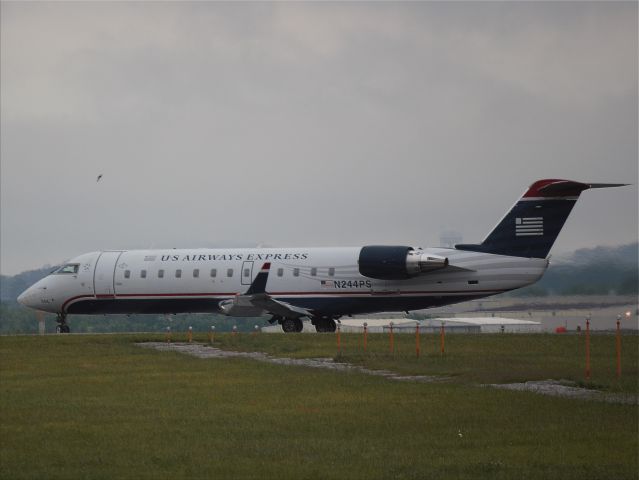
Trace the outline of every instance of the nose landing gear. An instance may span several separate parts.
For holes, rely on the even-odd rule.
[[[56,319],[57,323],[56,328],[56,333],[70,333],[70,328],[68,324],[66,322],[66,314],[64,313],[58,313]]]

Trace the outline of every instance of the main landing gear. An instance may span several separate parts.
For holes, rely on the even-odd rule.
[[[274,315],[269,319],[269,323],[273,324],[278,323],[282,326],[283,331],[286,333],[300,333],[303,329],[303,324],[300,318],[295,318],[283,317],[279,315]]]
[[[323,317],[314,317],[310,320],[315,327],[318,333],[328,333],[336,331],[336,323],[334,318],[325,316]]]
[[[56,328],[56,333],[70,333],[70,329],[68,324],[66,322],[66,314],[64,313],[58,313],[56,319],[57,323]]]
[[[297,333],[302,332],[303,328],[303,321],[299,318],[291,318],[285,317],[281,321],[282,328],[285,333]]]
[[[283,317],[275,314],[268,322],[272,324],[278,323],[282,326],[282,330],[286,333],[298,333],[303,331],[303,321],[299,318],[295,318]],[[321,317],[312,317],[310,322],[314,325],[317,332],[336,332],[336,317],[324,316]]]

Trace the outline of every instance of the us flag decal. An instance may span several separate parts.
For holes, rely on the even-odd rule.
[[[333,288],[334,284],[334,282],[329,280],[326,281],[324,280],[321,281],[321,286],[324,288]]]
[[[515,232],[516,236],[543,236],[543,217],[516,217],[515,220]]]

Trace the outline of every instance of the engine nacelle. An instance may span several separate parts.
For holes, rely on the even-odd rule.
[[[418,275],[447,267],[449,263],[448,258],[425,253],[408,246],[366,246],[361,249],[358,262],[360,274],[372,278],[386,280],[396,280],[407,279]]]

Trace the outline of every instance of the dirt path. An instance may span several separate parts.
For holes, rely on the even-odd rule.
[[[205,359],[212,358],[246,358],[274,364],[326,369],[335,371],[364,373],[364,374],[383,377],[395,381],[408,381],[426,383],[446,382],[452,380],[448,377],[434,376],[405,376],[386,370],[373,370],[360,366],[342,362],[337,362],[330,358],[319,358],[299,359],[284,357],[273,357],[261,352],[242,352],[223,350],[200,343],[180,343],[147,342],[135,344],[141,347],[164,351],[173,351]],[[638,404],[637,396],[630,394],[614,394],[578,387],[572,382],[565,380],[545,380],[543,381],[530,381],[522,383],[502,384],[488,384],[483,386],[492,388],[531,392],[538,394],[565,397],[583,400],[601,401],[609,403],[632,404]]]
[[[502,384],[491,384],[483,386],[501,389],[531,392],[544,395],[566,397],[585,400],[590,400],[601,401],[609,403],[630,404],[638,404],[637,395],[627,394],[608,393],[596,390],[578,387],[575,382],[564,380],[543,380],[541,381],[529,381],[520,383]]]
[[[403,376],[393,372],[384,370],[372,370],[356,365],[334,361],[332,358],[319,358],[299,359],[284,357],[273,357],[261,352],[240,352],[223,350],[202,344],[194,343],[177,343],[147,342],[135,344],[141,347],[154,349],[162,351],[175,351],[201,358],[249,358],[255,360],[279,365],[300,366],[338,371],[364,373],[370,375],[379,376],[398,381],[411,381],[428,383],[449,381],[448,377],[430,376]]]

